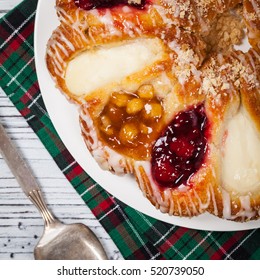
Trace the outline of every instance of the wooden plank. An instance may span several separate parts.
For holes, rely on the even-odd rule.
[[[4,10],[8,11],[12,9],[15,6],[21,2],[21,0],[0,0],[0,10]]]

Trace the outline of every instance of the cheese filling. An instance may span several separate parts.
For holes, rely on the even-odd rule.
[[[256,130],[253,123],[252,123],[247,115],[246,111],[242,108],[229,122],[227,128],[227,136],[224,147],[222,158],[222,171],[223,185],[226,190],[236,192],[243,194],[260,190],[260,137]]]
[[[122,45],[109,47],[97,48],[91,51],[89,50],[80,54],[70,61],[67,68],[65,78],[66,84],[71,93],[78,95],[86,94],[110,83],[119,83],[124,78],[132,74],[141,70],[150,65],[159,59],[161,59],[163,55],[163,48],[158,38],[153,39],[142,39],[134,40]]]

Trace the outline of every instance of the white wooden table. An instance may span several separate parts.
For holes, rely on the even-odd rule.
[[[110,259],[123,259],[120,253],[107,233],[95,218],[91,212],[63,175],[41,143],[22,117],[0,88],[0,120],[6,129],[8,133],[14,141],[31,167],[42,188],[45,197],[50,208],[59,219],[65,223],[80,222],[87,224],[97,235],[103,244]],[[23,193],[0,154],[0,259],[33,259],[33,250],[43,231],[43,221],[39,213]],[[0,0],[0,18],[16,5],[22,0]]]

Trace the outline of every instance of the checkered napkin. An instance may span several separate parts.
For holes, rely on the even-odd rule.
[[[260,229],[235,232],[215,232],[194,230],[168,224],[149,217],[120,202],[95,183],[73,158],[62,142],[54,128],[44,104],[39,87],[35,70],[33,41],[35,12],[37,4],[37,0],[25,0],[5,17],[0,23],[0,85],[7,95],[41,140],[63,173],[112,238],[125,259],[232,259],[260,259]]]

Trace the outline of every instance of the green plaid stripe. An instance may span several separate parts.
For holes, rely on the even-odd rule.
[[[37,0],[25,0],[2,20],[0,24],[0,85],[30,125],[41,140],[61,170],[115,242],[125,259],[260,259],[260,229],[256,230],[236,232],[217,232],[199,231],[171,225],[151,218],[135,210],[119,201],[104,190],[89,177],[73,158],[60,139],[51,122],[43,102],[37,81],[34,62],[33,39],[34,19]]]

